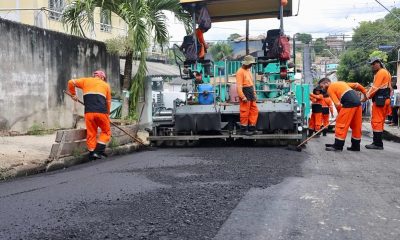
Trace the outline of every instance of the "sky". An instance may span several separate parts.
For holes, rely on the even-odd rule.
[[[358,26],[361,21],[373,21],[384,16],[390,12],[386,10],[374,0],[293,0],[293,14],[296,15],[299,3],[300,5],[298,15],[286,18],[284,18],[284,26],[285,34],[291,36],[298,32],[303,33],[309,33],[313,35],[313,38],[324,37],[328,35],[343,34],[351,36],[354,28]],[[234,22],[213,23],[211,28],[204,36],[207,42],[225,40],[233,33],[245,34],[245,21],[238,21]],[[265,34],[268,29],[279,28],[279,19],[270,19],[250,20],[250,36],[257,36],[261,34]],[[181,42],[185,33],[183,26],[172,16],[169,16],[169,31],[172,43]],[[379,0],[386,8],[400,7],[400,0]]]

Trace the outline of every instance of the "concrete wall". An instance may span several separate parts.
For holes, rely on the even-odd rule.
[[[60,32],[67,33],[67,29],[63,25],[61,21],[54,18],[50,17],[51,13],[49,10],[49,0],[0,0],[0,9],[11,9],[8,11],[0,11],[0,17],[6,19],[26,24]],[[93,32],[85,29],[85,35],[89,38],[102,41],[119,36],[127,36],[127,24],[114,13],[111,16],[111,27],[108,32],[101,29],[100,18],[100,8],[95,8],[94,17],[94,27]],[[36,10],[15,10],[17,9],[38,9]],[[65,0],[66,5],[73,0]],[[45,8],[47,10],[41,10],[41,8]]]
[[[108,79],[113,90],[118,92],[120,88],[119,79],[119,57],[106,53],[106,47],[104,43],[94,41],[63,34],[0,19],[0,126],[0,130],[25,132],[34,125],[42,125],[46,128],[67,128],[72,126],[73,122],[72,111],[76,108],[70,99],[66,99],[63,90],[67,88],[67,81],[72,78],[90,76],[93,71],[100,68],[105,69],[108,75]],[[82,108],[78,107],[77,113],[83,114]]]

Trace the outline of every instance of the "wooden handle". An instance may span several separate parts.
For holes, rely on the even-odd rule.
[[[318,131],[316,132],[301,143],[297,146],[297,148],[301,147],[303,145],[313,138],[318,134],[322,132],[323,130],[327,128],[333,123],[337,120],[335,119],[330,122],[329,123],[327,126],[325,126]]]

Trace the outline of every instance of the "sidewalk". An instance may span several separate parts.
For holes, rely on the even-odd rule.
[[[390,126],[387,124],[385,124],[383,138],[386,140],[392,141],[400,143],[400,128],[399,128],[396,126]],[[363,121],[362,129],[363,135],[365,135],[371,137],[373,136],[371,125],[369,121],[365,121],[364,123]]]
[[[56,133],[38,136],[27,135],[19,136],[0,136],[0,180],[22,176],[31,175],[36,173],[61,169],[87,161],[84,155],[67,157],[56,162],[51,162],[49,157],[52,146],[55,143]],[[140,149],[138,144],[132,143],[105,150],[110,155],[115,155],[124,154],[136,151]],[[141,138],[147,145],[147,132],[138,131],[138,137]]]

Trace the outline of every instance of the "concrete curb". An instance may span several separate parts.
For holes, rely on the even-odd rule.
[[[47,161],[42,164],[31,164],[19,166],[15,168],[9,170],[3,173],[5,179],[9,179],[37,174],[37,173],[48,172],[67,168],[75,165],[85,163],[89,161],[86,154],[79,156],[72,156],[61,158],[57,161],[53,161],[51,162]],[[146,147],[135,143],[133,143],[120,146],[116,147],[112,149],[106,149],[106,153],[110,156],[124,155],[129,153],[136,152],[145,148]]]
[[[61,158],[57,161],[50,162],[47,166],[46,168],[46,172],[58,170],[70,167],[79,164],[85,163],[91,161],[87,158],[87,154],[83,154],[85,155],[77,156],[78,157],[73,156],[62,158]],[[130,153],[135,152],[143,148],[143,147],[138,144],[134,143],[130,144],[128,144],[114,148],[115,149],[106,149],[106,152],[109,157],[114,156],[126,154]]]
[[[386,130],[384,130],[383,135],[383,139],[386,140],[395,142],[400,143],[400,136],[398,136]],[[363,123],[362,135],[364,136],[371,137],[372,139],[373,135],[372,130],[369,125],[368,125],[365,123]]]

